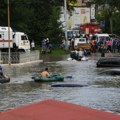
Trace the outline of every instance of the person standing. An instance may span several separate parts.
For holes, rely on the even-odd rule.
[[[94,49],[95,41],[96,40],[92,39],[91,44],[91,48],[93,53],[96,51],[94,50],[95,48]]]
[[[47,48],[46,45],[46,39],[43,39],[42,42],[42,48],[41,52],[44,53],[45,53]]]
[[[120,40],[118,38],[117,43],[117,51],[119,54],[120,50]]]
[[[102,45],[101,50],[101,57],[105,57],[106,48],[105,45]]]
[[[112,41],[110,39],[107,41],[107,45],[108,47],[107,48],[108,52],[111,52]]]
[[[32,50],[36,49],[35,48],[35,42],[33,41],[32,40],[31,45]]]
[[[115,53],[116,52],[117,44],[117,39],[115,37],[112,42],[112,52]]]
[[[3,76],[3,68],[0,64],[0,76]]]

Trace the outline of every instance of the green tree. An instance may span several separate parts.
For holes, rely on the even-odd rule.
[[[120,12],[120,1],[118,0],[112,1],[114,0],[92,0],[92,2],[96,4],[98,7],[99,5],[99,12],[97,13],[103,13],[104,10],[104,17],[102,16],[101,18],[100,14],[97,14],[97,16],[100,16],[96,18],[100,18],[98,20],[104,19],[105,21],[105,32],[114,33],[119,27],[116,28],[115,26],[117,25],[118,26],[120,22],[119,22],[118,18],[120,13],[119,10]],[[118,16],[116,16],[117,13]]]
[[[36,43],[38,43],[39,45],[41,39],[48,37],[52,40],[56,40],[60,39],[60,34],[62,34],[62,32],[61,23],[59,22],[60,12],[60,6],[64,4],[64,0],[26,0],[10,0],[10,23],[12,28],[17,31],[22,31],[28,34],[30,39],[34,39]],[[7,0],[1,0],[0,3],[0,25],[3,26],[7,26],[8,22],[7,21]],[[70,0],[66,0],[68,1]],[[74,1],[76,0],[72,0]]]

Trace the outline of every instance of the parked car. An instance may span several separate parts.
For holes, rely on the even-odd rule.
[[[115,34],[109,34],[110,38],[119,38],[120,40],[120,36],[119,36]]]
[[[105,58],[100,58],[97,62],[97,64],[96,62],[97,67],[120,67],[120,57],[103,57]]]

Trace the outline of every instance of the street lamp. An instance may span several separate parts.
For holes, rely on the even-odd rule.
[[[68,1],[64,0],[64,10],[65,22],[65,49],[68,50],[68,43],[67,30],[67,2]]]
[[[10,54],[11,53],[10,48],[10,9],[9,0],[7,0],[8,7],[7,5],[8,11],[8,46],[9,52],[8,61],[9,67],[11,65],[11,61]]]

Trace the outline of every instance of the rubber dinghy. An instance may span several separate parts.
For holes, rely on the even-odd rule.
[[[54,83],[56,84],[52,84],[51,87],[85,87],[89,85],[86,85],[78,83]]]
[[[7,75],[2,75],[4,76],[0,76],[0,83],[6,83],[10,82],[10,77]]]
[[[64,76],[63,75],[59,73],[60,74],[54,74],[49,77],[44,78],[39,76],[40,75],[37,75],[31,78],[36,82],[46,82],[59,81],[63,81],[64,80]]]

